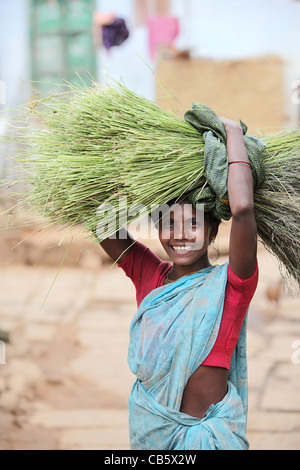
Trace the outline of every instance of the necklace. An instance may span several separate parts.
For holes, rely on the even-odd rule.
[[[176,281],[181,278],[174,279],[176,280],[171,280],[169,279],[169,275],[172,269],[172,266],[169,271],[168,270],[166,278],[167,282],[172,283]],[[203,270],[207,268],[205,268],[202,270],[194,271],[187,274],[181,277],[184,277],[188,275],[200,272],[211,272],[207,270]]]

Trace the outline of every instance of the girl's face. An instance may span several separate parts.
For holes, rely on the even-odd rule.
[[[191,203],[182,203],[171,206],[170,212],[164,215],[159,223],[159,238],[162,245],[171,260],[178,265],[190,265],[195,263],[206,253],[211,240],[212,228],[208,218],[202,210],[194,208]]]

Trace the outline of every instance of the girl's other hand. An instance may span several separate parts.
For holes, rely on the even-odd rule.
[[[227,134],[231,133],[232,131],[237,132],[237,133],[242,135],[243,137],[243,131],[241,125],[236,122],[225,117],[222,116],[218,118],[223,122]]]

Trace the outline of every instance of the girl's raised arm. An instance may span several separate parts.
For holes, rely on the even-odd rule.
[[[254,205],[253,182],[251,166],[244,143],[242,128],[235,122],[222,117],[221,119],[225,126],[227,137],[227,151],[229,164],[228,175],[228,193],[232,216],[232,220],[229,250],[229,261],[231,268],[236,275],[243,279],[249,278],[255,271],[257,260],[257,229],[254,211]]]
[[[117,261],[120,264],[128,253],[129,249],[133,246],[134,240],[126,229],[122,229],[117,232],[113,238],[108,238],[104,240],[104,241],[100,243],[105,252],[111,257],[113,261]]]

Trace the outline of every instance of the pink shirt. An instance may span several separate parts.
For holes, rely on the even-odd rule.
[[[225,294],[225,299],[221,323],[216,341],[212,350],[205,360],[202,365],[222,367],[229,370],[232,355],[238,340],[244,319],[258,283],[258,263],[254,274],[248,279],[241,279],[234,273],[229,264],[228,269],[228,276]],[[119,265],[135,286],[137,303],[138,307],[146,295],[156,288],[161,287],[167,274],[172,265],[165,261],[163,261],[148,248],[137,240],[124,259]]]

